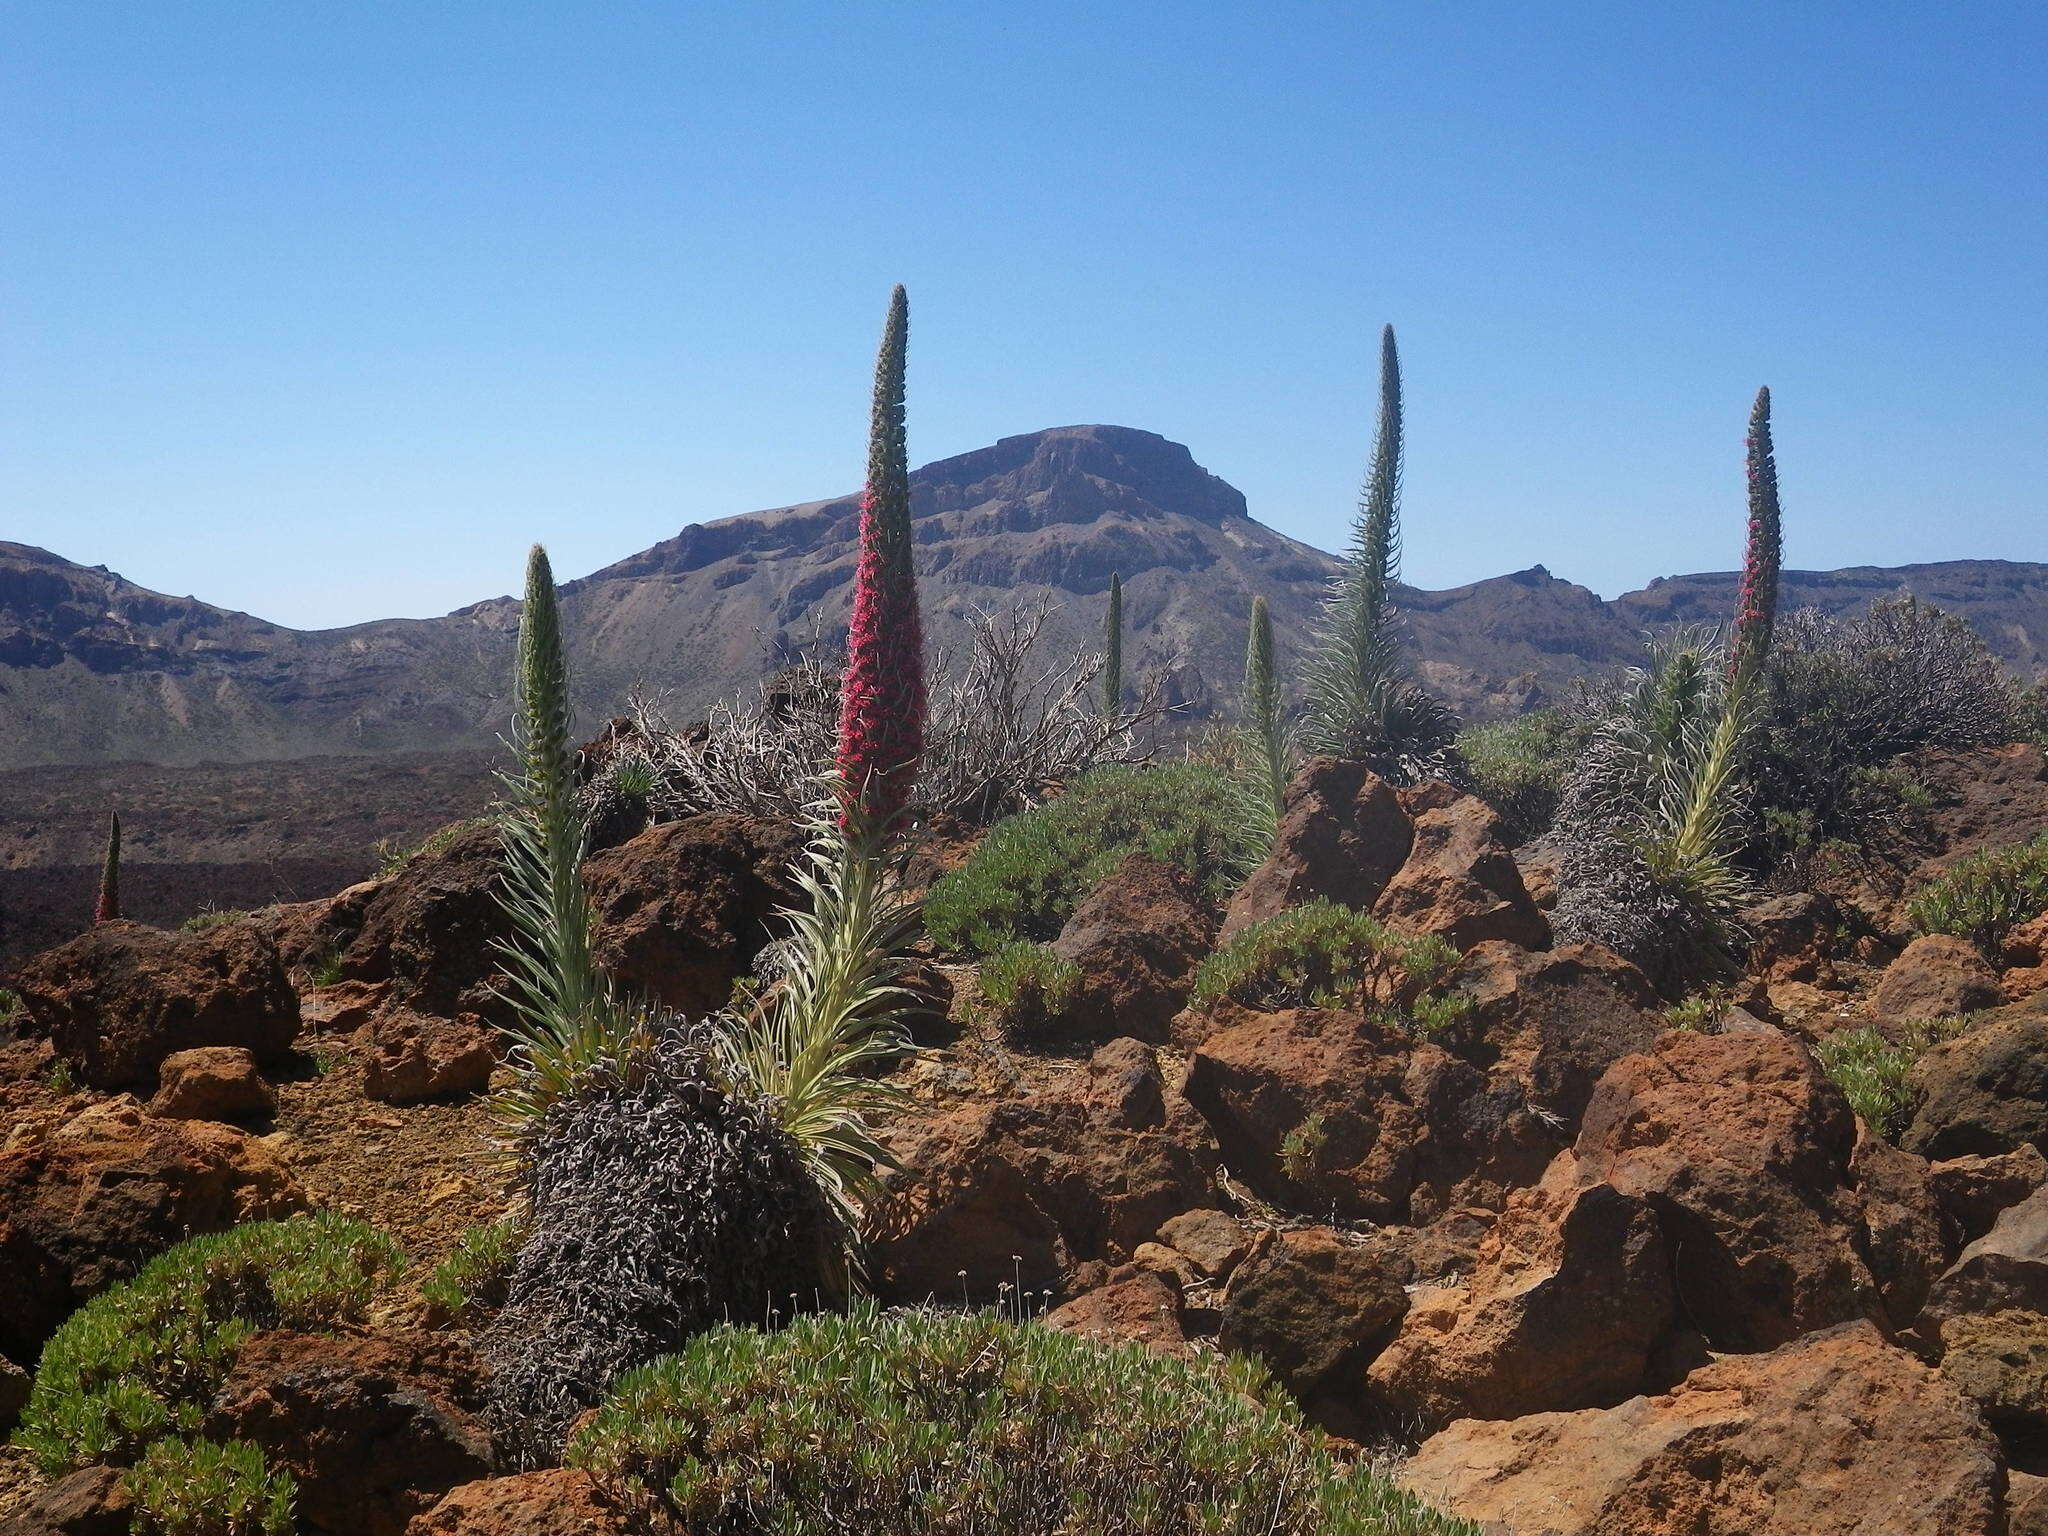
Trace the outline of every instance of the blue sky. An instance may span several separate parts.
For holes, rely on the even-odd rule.
[[[891,282],[912,292],[911,448],[918,463],[1044,426],[1101,420],[1161,431],[1246,492],[1255,516],[1325,548],[1341,543],[1369,446],[1375,333],[1389,319],[1401,334],[1409,404],[1406,577],[1439,588],[1538,563],[1610,595],[1667,572],[1731,567],[1740,553],[1742,424],[1757,384],[1774,388],[1790,564],[1812,567],[1980,556],[2048,560],[2048,13],[2037,4],[1903,5],[840,4],[16,3],[0,24],[0,532],[156,586],[306,626],[439,611],[512,588],[530,539],[579,575],[700,520],[856,487],[873,346]]]

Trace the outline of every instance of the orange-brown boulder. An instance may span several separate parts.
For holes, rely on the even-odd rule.
[[[2004,998],[1998,976],[1971,942],[1945,933],[1918,937],[1887,967],[1870,1002],[1870,1012],[1881,1021],[1899,1022],[1943,1018],[1996,1007]]]
[[[557,1468],[467,1483],[451,1490],[425,1513],[415,1516],[406,1528],[406,1536],[628,1536],[637,1529],[591,1474],[575,1469]]]
[[[1575,1124],[1600,1076],[1619,1058],[1648,1049],[1665,1027],[1657,1011],[1662,1005],[1648,979],[1636,966],[1599,944],[1580,942],[1541,953],[1496,940],[1475,946],[1448,982],[1448,990],[1471,1001],[1474,1026],[1489,1051],[1512,1063],[1527,1085],[1532,1106]]]
[[[226,1121],[267,1118],[275,1111],[275,1095],[258,1070],[254,1056],[242,1047],[200,1047],[170,1054],[160,1065],[158,1090],[149,1103],[149,1113],[163,1118]]]
[[[99,1088],[153,1087],[162,1061],[172,1053],[200,1047],[231,1046],[248,1050],[260,1061],[275,1060],[288,1051],[299,1024],[298,1004],[275,945],[257,926],[246,922],[223,922],[196,932],[170,932],[127,921],[104,923],[23,963],[11,983],[28,1012],[32,1030],[46,1037],[84,1082]]]
[[[626,989],[687,1013],[718,1008],[728,1002],[733,983],[776,932],[776,909],[800,898],[788,871],[803,850],[803,831],[785,821],[715,812],[657,825],[617,846],[591,855],[585,869],[595,918],[594,957]]]
[[[1963,1249],[1952,1266],[1934,1283],[1920,1327],[1923,1336],[1933,1335],[1947,1320],[1965,1315],[2017,1310],[2048,1314],[2048,1187],[2043,1187],[2001,1213],[1989,1232]]]
[[[2048,1159],[2035,1147],[2029,1143],[2011,1151],[1987,1156],[1970,1155],[1929,1164],[1929,1187],[1949,1227],[1951,1245],[1959,1249],[1987,1233],[2004,1210],[2020,1202],[2048,1181]]]
[[[1136,1343],[1163,1354],[1186,1357],[1192,1354],[1183,1326],[1182,1292],[1170,1275],[1151,1269],[1127,1266],[1113,1272],[1107,1283],[1083,1293],[1044,1316],[1045,1327],[1106,1343]]]
[[[876,1211],[869,1258],[878,1292],[889,1301],[994,1302],[1009,1288],[1060,1291],[1083,1262],[1124,1262],[1169,1218],[1207,1203],[1217,1153],[1204,1125],[1157,1077],[1157,1066],[1136,1042],[1113,1042],[1102,1050],[1103,1067],[1021,1098],[971,1103],[901,1125],[891,1143],[903,1167],[890,1177],[890,1196]],[[1129,1106],[1160,1105],[1156,1124],[1148,1110],[1133,1125]]]
[[[451,1019],[393,1007],[362,1028],[360,1039],[367,1048],[364,1066],[364,1096],[374,1101],[410,1103],[437,1097],[478,1092],[487,1085],[505,1036],[471,1014]]]
[[[1413,814],[1409,854],[1373,904],[1373,913],[1399,933],[1438,936],[1463,951],[1483,941],[1499,941],[1534,949],[1548,945],[1550,928],[1526,889],[1497,814],[1474,794],[1453,794],[1443,803]]]
[[[302,1529],[320,1536],[401,1536],[409,1522],[451,1489],[489,1475],[494,1461],[490,1437],[478,1419],[480,1375],[465,1346],[446,1336],[426,1334],[311,1334],[277,1331],[256,1334],[242,1346],[206,1417],[209,1434],[255,1443],[270,1466],[287,1469],[297,1482],[297,1512]]]
[[[491,986],[502,964],[495,945],[509,930],[500,899],[503,853],[498,827],[482,822],[462,828],[444,847],[412,857],[397,873],[376,883],[349,915],[348,941],[336,960],[343,980],[387,985],[390,997],[417,1011],[448,1016],[465,1010],[487,1012],[500,1008]]]
[[[1846,1100],[1803,1045],[1783,1036],[1670,1031],[1649,1052],[1617,1061],[1593,1090],[1575,1146],[1580,1181],[1603,1182],[1656,1208],[1673,1245],[1681,1306],[1716,1350],[1766,1350],[1818,1328],[1860,1317],[1882,1318],[1879,1287],[1864,1258],[1865,1241],[1851,1167],[1858,1126]]]
[[[1460,1420],[1426,1441],[1402,1472],[1402,1483],[1449,1511],[1508,1536],[1975,1536],[2003,1530],[2006,1475],[1999,1447],[1973,1404],[1940,1375],[1882,1339],[1873,1325],[1856,1321],[1806,1336],[1769,1353],[1726,1357],[1695,1370],[1674,1390],[1601,1409],[1535,1415],[1506,1421]]]
[[[1179,868],[1133,854],[1102,880],[1077,907],[1050,946],[1055,955],[1075,965],[1080,975],[1072,1003],[1051,1026],[1063,1039],[1100,1040],[1123,1036],[1164,1044],[1169,1022],[1185,1003],[1195,967],[1210,952],[1216,927],[1191,881]]]
[[[1226,938],[1249,925],[1319,897],[1361,910],[1370,910],[1409,856],[1414,837],[1410,821],[1392,787],[1361,763],[1316,756],[1299,767],[1285,793],[1281,819],[1268,858],[1244,883],[1227,907],[1221,935]]]
[[[0,1524],[0,1536],[129,1536],[133,1525],[133,1503],[122,1469],[98,1465],[79,1469],[39,1492],[24,1508]]]
[[[1405,1284],[1409,1272],[1388,1246],[1326,1227],[1265,1232],[1234,1271],[1223,1303],[1218,1341],[1224,1349],[1257,1356],[1304,1406],[1333,1427],[1350,1428],[1357,1424],[1367,1365],[1397,1329],[1408,1306]]]
[[[1916,1101],[1915,1114],[1900,1144],[1933,1159],[2003,1153],[2029,1144],[2048,1151],[2048,993],[1985,1018],[1977,1027],[1928,1051],[1914,1064],[1907,1081]]]
[[[1289,1206],[1382,1223],[1424,1223],[1453,1204],[1498,1204],[1508,1189],[1534,1182],[1567,1139],[1561,1124],[1534,1111],[1511,1068],[1486,1066],[1426,1040],[1418,1041],[1396,1023],[1346,1010],[1290,1009],[1262,1015],[1226,1004],[1213,1013],[1211,1030],[1192,1055],[1184,1092],[1213,1128],[1228,1167],[1262,1193]]]
[[[1400,1331],[1369,1369],[1375,1399],[1388,1421],[1429,1431],[1459,1417],[1503,1419],[1552,1410],[1607,1406],[1655,1385],[1656,1366],[1677,1314],[1670,1248],[1650,1202],[1603,1184],[1581,1185],[1573,1156],[1562,1154],[1540,1185],[1517,1193],[1479,1245],[1476,1267],[1466,1286],[1418,1292]]]
[[[224,1230],[240,1221],[281,1217],[304,1207],[303,1196],[291,1172],[268,1143],[229,1126],[207,1121],[164,1120],[146,1114],[132,1098],[122,1097],[86,1109],[49,1134],[29,1137],[0,1155],[0,1297],[0,1351],[24,1365],[32,1365],[44,1340],[74,1308],[107,1286],[131,1276],[150,1258],[194,1233]]]

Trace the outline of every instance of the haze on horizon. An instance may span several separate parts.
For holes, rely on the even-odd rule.
[[[911,454],[921,464],[1042,427],[1101,421],[1163,433],[1246,494],[1254,517],[1323,549],[1342,544],[1370,440],[1377,327],[1397,325],[1408,393],[1406,579],[1438,589],[1537,564],[1610,596],[1668,573],[1731,568],[1741,547],[1743,420],[1757,384],[1773,387],[1791,566],[2047,558],[2048,252],[2047,12],[2013,3],[1934,11],[1477,5],[1415,12],[1293,4],[928,9],[866,5],[364,5],[317,17],[241,1],[148,9],[35,0],[0,20],[0,193],[11,213],[0,261],[0,536],[301,628],[441,612],[511,588],[528,541],[545,538],[565,576],[597,568],[699,521],[852,491],[861,477],[869,364],[890,282],[912,293]]]

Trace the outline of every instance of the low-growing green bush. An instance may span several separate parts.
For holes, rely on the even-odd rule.
[[[25,1008],[18,994],[8,988],[0,987],[0,1026],[5,1026],[13,1023],[25,1013]]]
[[[523,1230],[518,1222],[508,1219],[473,1226],[464,1233],[453,1252],[433,1269],[421,1287],[422,1298],[451,1321],[472,1320],[484,1312],[493,1311],[504,1304],[511,1267]]]
[[[181,925],[183,931],[196,933],[244,920],[251,915],[249,911],[242,909],[207,908],[188,917]]]
[[[1552,824],[1567,780],[1591,730],[1585,716],[1554,707],[1510,719],[1469,727],[1457,736],[1458,750],[1473,789],[1501,815],[1511,834],[1521,841],[1543,834]]]
[[[261,1328],[324,1330],[361,1318],[378,1289],[402,1269],[402,1257],[391,1239],[359,1222],[324,1214],[242,1226],[190,1239],[151,1261],[135,1278],[101,1293],[73,1314],[47,1343],[15,1438],[51,1477],[94,1463],[128,1465],[143,1448],[164,1437],[197,1434],[208,1402],[245,1339]]]
[[[1015,1043],[1041,1038],[1072,1003],[1080,978],[1079,967],[1059,957],[1043,944],[1020,941],[1005,946],[983,960],[978,973],[982,1015],[993,1023],[1005,1040]]]
[[[1943,933],[1967,938],[1994,959],[2010,929],[2048,910],[2048,833],[2024,843],[1988,849],[1966,856],[1921,890],[1908,905],[1909,920],[1923,934]]]
[[[697,1536],[923,1536],[935,1530],[958,1536],[1457,1536],[1474,1528],[1433,1512],[1368,1469],[1342,1466],[1254,1365],[1242,1359],[1205,1363],[1172,1359],[1133,1345],[1107,1346],[986,1312],[880,1311],[864,1303],[847,1315],[810,1315],[775,1333],[721,1325],[676,1354],[625,1374],[568,1449],[568,1462],[645,1491]]]
[[[1261,855],[1245,816],[1242,788],[1209,763],[1185,762],[1154,767],[1109,766],[1079,776],[1055,801],[998,823],[964,865],[935,884],[923,909],[928,934],[949,950],[988,955],[1018,940],[1050,940],[1089,891],[1125,857],[1138,852],[1185,870],[1214,898],[1229,894]]]
[[[1814,1052],[1825,1072],[1841,1088],[1855,1113],[1878,1135],[1893,1140],[1905,1129],[1915,1109],[1906,1079],[1914,1063],[1931,1047],[1959,1034],[1970,1026],[1967,1017],[1906,1023],[1893,1040],[1872,1027],[1838,1030],[1819,1038]]]
[[[171,1437],[150,1444],[124,1478],[134,1506],[134,1536],[293,1536],[296,1484],[288,1471],[268,1469],[259,1446],[246,1442],[215,1443],[206,1440]]]
[[[1227,1000],[1252,1008],[1351,1007],[1403,1022],[1423,1034],[1454,1028],[1469,1012],[1468,1001],[1439,991],[1460,960],[1457,950],[1439,937],[1399,935],[1368,914],[1320,898],[1246,927],[1203,961],[1194,974],[1190,1003],[1203,1009]]]
[[[378,862],[378,878],[387,878],[400,872],[416,859],[436,854],[445,850],[458,838],[470,830],[488,823],[489,818],[471,818],[454,822],[437,829],[416,844],[409,846],[393,838],[380,839],[373,846],[372,851]]]

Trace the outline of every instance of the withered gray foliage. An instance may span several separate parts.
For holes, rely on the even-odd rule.
[[[490,1369],[492,1422],[509,1454],[527,1466],[556,1456],[569,1422],[596,1403],[619,1372],[649,1361],[720,1321],[760,1324],[795,1308],[815,1306],[833,1290],[835,1235],[817,1188],[805,1175],[797,1149],[760,1106],[726,1092],[712,1074],[713,1043],[708,1024],[671,1020],[656,1039],[618,1068],[595,1067],[546,1109],[524,1145],[530,1227],[510,1269],[506,1304],[478,1340]]]

